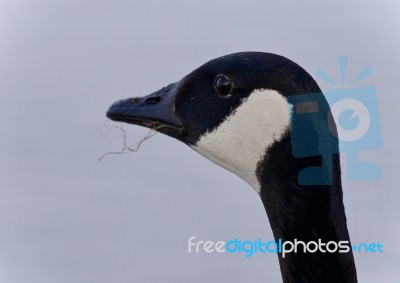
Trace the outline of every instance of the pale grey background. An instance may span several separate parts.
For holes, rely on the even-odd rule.
[[[378,241],[384,244],[384,254],[356,254],[359,282],[399,282],[400,272],[398,261],[400,247],[398,168],[398,115],[400,71],[400,46],[399,1],[387,1],[191,1],[108,1],[0,0],[0,13],[0,279],[0,283],[92,282],[281,282],[276,254],[257,255],[249,259],[237,254],[187,254],[187,239],[193,235],[202,240],[255,239],[260,237],[269,240],[272,236],[261,201],[248,185],[235,176],[212,164],[184,145],[161,134],[146,142],[137,154],[110,156],[97,163],[97,158],[104,152],[121,149],[122,137],[106,120],[105,113],[108,106],[117,99],[147,94],[177,80],[209,59],[234,52],[252,50],[278,53],[296,61],[312,74],[319,66],[338,80],[337,56],[349,55],[349,79],[370,64],[375,72],[358,85],[374,85],[377,90],[384,147],[369,152],[362,157],[382,165],[383,180],[372,182],[344,181],[345,200],[351,236],[354,243]],[[129,142],[141,140],[147,130],[134,126],[126,126]],[[318,80],[323,90],[332,90],[330,86]]]

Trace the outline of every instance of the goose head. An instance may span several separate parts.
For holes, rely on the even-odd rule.
[[[311,76],[298,65],[286,58],[272,54],[256,52],[243,52],[225,56],[209,61],[177,82],[169,85],[147,96],[126,99],[118,101],[111,106],[106,115],[113,120],[149,127],[156,125],[159,131],[183,142],[208,159],[239,176],[248,183],[259,193],[261,192],[260,167],[272,146],[290,134],[289,129],[293,114],[293,106],[287,100],[288,96],[321,91]]]
[[[181,79],[147,96],[126,99],[115,102],[108,110],[107,117],[113,120],[153,128],[186,144],[205,157],[237,175],[248,183],[260,196],[266,210],[275,239],[307,241],[321,239],[326,242],[331,241],[349,240],[343,203],[340,173],[340,161],[337,152],[337,140],[328,138],[329,135],[325,120],[312,115],[303,115],[301,119],[296,114],[296,106],[291,98],[305,94],[315,93],[318,105],[330,109],[320,89],[312,77],[302,68],[291,60],[275,54],[256,52],[243,52],[225,56],[209,61]],[[278,254],[282,274],[284,282],[357,282],[353,257],[351,250],[347,254],[298,253],[289,255],[284,259]],[[325,156],[304,156],[300,158],[294,156],[292,148],[294,144],[291,138],[293,131],[309,137],[309,143],[302,145],[306,147],[313,146],[321,153],[326,152]],[[302,170],[310,168],[308,178],[312,180],[329,180],[325,184],[301,184],[299,177]],[[301,113],[308,113],[314,111],[315,105],[311,103],[301,103]],[[334,124],[329,127],[335,132]]]

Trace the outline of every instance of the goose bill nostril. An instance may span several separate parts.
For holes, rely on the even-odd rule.
[[[161,101],[161,97],[157,96],[158,97],[152,97],[148,98],[145,100],[145,104],[150,105],[156,104],[157,103]]]

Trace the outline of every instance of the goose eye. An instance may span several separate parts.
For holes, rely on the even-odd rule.
[[[216,79],[214,85],[215,88],[219,94],[220,95],[224,97],[230,96],[230,92],[231,92],[233,86],[232,81],[227,77],[222,75],[218,75]]]

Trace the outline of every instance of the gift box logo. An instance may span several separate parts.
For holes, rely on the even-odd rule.
[[[348,88],[326,91],[323,95],[319,93],[304,94],[288,97],[288,101],[291,108],[292,122],[290,130],[293,156],[299,158],[321,156],[321,166],[309,167],[305,168],[299,172],[298,180],[301,185],[332,185],[332,155],[340,152],[347,154],[347,178],[351,180],[375,180],[380,179],[381,173],[379,165],[370,162],[358,161],[358,155],[360,151],[382,147],[376,91],[372,86],[354,88],[353,85],[372,73],[372,69],[368,67],[361,72],[349,85],[345,82],[348,58],[343,56],[339,58],[339,63],[342,85]],[[316,73],[317,76],[335,87],[339,85],[319,68]]]

